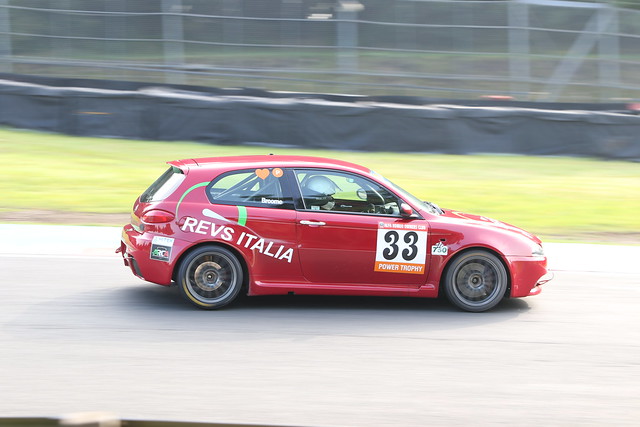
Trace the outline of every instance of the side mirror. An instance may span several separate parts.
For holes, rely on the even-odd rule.
[[[402,202],[400,206],[400,215],[404,218],[411,218],[416,216],[411,206],[406,203]]]

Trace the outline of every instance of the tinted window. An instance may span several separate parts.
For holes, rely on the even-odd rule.
[[[286,197],[283,193],[282,185],[283,173],[282,169],[277,168],[269,169],[264,169],[245,171],[238,171],[225,174],[211,183],[208,187],[208,195],[209,199],[212,203],[233,204],[270,207],[292,208],[293,206],[291,197]]]
[[[164,200],[167,197],[181,184],[185,177],[183,173],[179,168],[171,167],[160,176],[140,197],[140,201],[144,203],[155,202]]]
[[[297,170],[295,174],[303,199],[305,209],[388,215],[399,215],[399,206],[401,202],[395,195],[382,186],[361,176],[334,171],[312,170]]]

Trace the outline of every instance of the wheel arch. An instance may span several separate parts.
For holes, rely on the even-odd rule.
[[[466,253],[476,250],[482,250],[492,254],[498,258],[506,270],[507,274],[507,287],[504,297],[511,297],[512,279],[512,272],[508,263],[502,253],[501,253],[493,248],[485,246],[478,245],[476,246],[469,246],[456,251],[447,261],[440,275],[438,297],[443,296],[444,292],[442,292],[447,273],[454,261],[462,256]]]
[[[250,281],[250,274],[247,261],[242,253],[233,246],[220,241],[202,241],[191,246],[184,250],[175,261],[174,264],[172,274],[172,281],[177,283],[177,274],[184,259],[192,252],[200,248],[208,246],[220,247],[228,250],[236,256],[242,268],[243,275],[242,292],[248,293]]]

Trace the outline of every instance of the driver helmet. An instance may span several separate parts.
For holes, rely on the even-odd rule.
[[[310,195],[319,196],[330,196],[336,193],[337,187],[333,181],[328,178],[324,176],[314,176],[309,178],[305,186],[306,189],[313,193]]]

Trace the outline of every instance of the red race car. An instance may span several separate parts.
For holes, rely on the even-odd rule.
[[[241,292],[251,295],[294,294],[437,297],[441,290],[452,303],[464,310],[478,312],[491,309],[505,297],[523,297],[540,293],[540,285],[551,279],[540,240],[522,229],[484,217],[448,210],[418,199],[367,168],[343,161],[312,157],[268,155],[264,156],[218,157],[172,161],[169,168],[134,203],[131,224],[124,226],[120,249],[125,263],[138,278],[162,285],[177,284],[184,298],[200,308],[215,309],[230,304]]]

